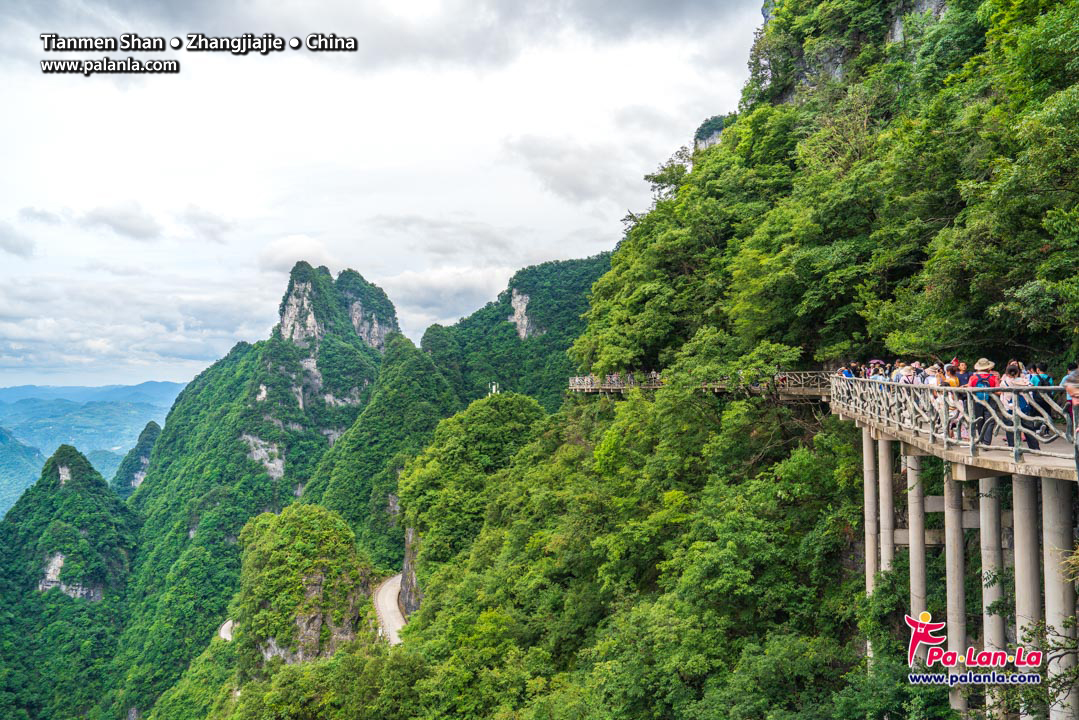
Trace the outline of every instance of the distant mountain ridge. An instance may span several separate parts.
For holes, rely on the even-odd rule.
[[[119,401],[97,401],[81,402],[59,399],[26,398],[13,402],[0,402],[0,426],[7,427],[16,438],[48,455],[64,444],[72,445],[87,453],[104,450],[122,455],[136,444],[139,434],[149,421],[164,423],[169,407],[160,405]]]
[[[37,479],[45,462],[44,456],[35,448],[22,443],[7,430],[0,426],[0,518],[16,502],[25,489],[31,486]]]
[[[57,399],[81,403],[106,401],[140,403],[169,407],[187,384],[164,381],[149,381],[134,385],[80,386],[61,386],[25,385],[0,388],[0,402],[9,403],[24,399]]]

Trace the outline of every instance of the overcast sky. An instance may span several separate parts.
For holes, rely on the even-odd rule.
[[[189,379],[241,340],[256,341],[269,335],[292,263],[301,258],[337,271],[349,266],[383,287],[396,305],[404,332],[417,341],[432,322],[451,323],[495,298],[515,269],[546,260],[582,257],[614,248],[627,210],[646,210],[651,198],[642,177],[687,143],[703,118],[736,109],[753,33],[761,23],[760,0],[349,0],[155,0],[0,3],[0,87],[4,88],[0,131],[0,384],[97,384]],[[136,53],[139,59],[175,57],[182,63],[179,75],[105,76],[43,75],[39,60],[127,56],[132,53],[45,53],[41,32],[86,36],[276,33],[287,38],[319,31],[358,38],[356,53],[313,53],[306,50],[240,57],[224,53]]]

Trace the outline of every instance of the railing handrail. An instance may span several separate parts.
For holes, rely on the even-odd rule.
[[[1072,460],[1079,475],[1079,436],[1076,432],[1076,407],[1074,401],[1066,411],[1070,397],[1067,386],[999,385],[995,387],[958,386],[897,382],[881,378],[856,378],[837,375],[830,379],[832,408],[845,415],[863,420],[886,432],[901,432],[947,450],[963,448],[971,458],[986,451],[1006,451],[1015,463],[1021,463],[1025,455]],[[996,442],[996,435],[1002,429],[1006,445]]]

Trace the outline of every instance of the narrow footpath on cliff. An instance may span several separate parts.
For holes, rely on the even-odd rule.
[[[382,636],[386,638],[390,646],[400,644],[399,632],[406,622],[398,601],[403,574],[399,573],[384,581],[375,591],[373,599]]]

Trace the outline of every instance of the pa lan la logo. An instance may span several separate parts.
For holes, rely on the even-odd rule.
[[[973,668],[1000,668],[1013,664],[1018,668],[1028,668],[1040,666],[1043,659],[1043,651],[1026,649],[1022,645],[1016,648],[1014,654],[1001,650],[979,650],[974,647],[967,647],[963,654],[952,650],[946,650],[941,646],[948,638],[936,634],[944,629],[946,622],[932,622],[932,614],[923,610],[916,619],[907,614],[904,619],[906,623],[911,629],[911,635],[908,647],[908,665],[913,667],[916,656],[922,645],[929,646],[926,658],[926,667],[930,668],[936,665],[947,668],[953,668],[961,665]]]

